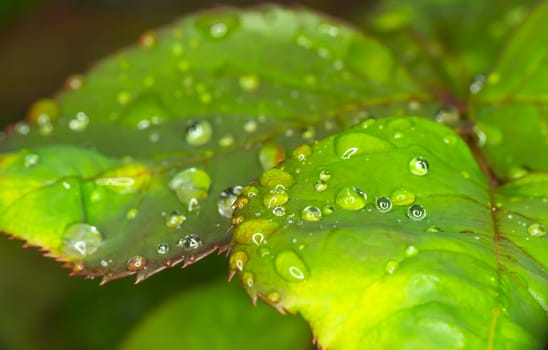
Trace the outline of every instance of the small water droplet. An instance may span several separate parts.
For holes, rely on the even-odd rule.
[[[86,113],[82,112],[78,112],[75,117],[69,121],[69,128],[73,131],[83,131],[88,127],[89,123],[89,118]]]
[[[319,180],[315,183],[314,187],[317,192],[322,192],[326,190],[327,190],[328,186],[326,182]]]
[[[95,226],[83,223],[75,224],[68,227],[63,236],[63,254],[72,257],[86,257],[96,252],[100,246],[103,239],[101,234]]]
[[[483,88],[485,84],[486,80],[486,76],[484,74],[480,74],[480,75],[475,76],[472,82],[469,87],[469,89],[470,93],[475,94],[479,93]]]
[[[453,126],[458,124],[460,120],[460,115],[459,110],[452,106],[448,106],[446,107],[441,108],[436,112],[435,116],[435,120],[439,123],[445,124],[446,125]]]
[[[530,235],[536,237],[542,237],[546,235],[546,230],[544,226],[536,223],[528,226],[527,230]]]
[[[270,304],[276,304],[280,302],[281,301],[281,297],[279,293],[274,291],[267,294],[267,299]]]
[[[177,245],[179,247],[181,247],[186,250],[196,250],[202,247],[203,243],[203,240],[196,234],[189,234],[185,236],[185,237],[178,240]]]
[[[298,146],[292,153],[292,157],[297,160],[302,162],[309,158],[312,153],[312,149],[310,145],[303,144],[303,145]]]
[[[254,74],[246,74],[248,75],[244,75],[239,78],[239,85],[242,90],[248,92],[252,92],[258,89],[260,85],[260,81],[258,76]]]
[[[301,214],[301,218],[306,221],[319,221],[322,217],[322,212],[318,207],[312,206],[307,206],[302,210]]]
[[[235,142],[235,140],[233,136],[231,135],[226,135],[222,137],[221,137],[218,142],[219,146],[223,147],[227,147],[232,146]]]
[[[229,266],[231,271],[240,271],[240,272],[244,270],[248,260],[248,256],[245,252],[241,251],[235,251],[231,256],[229,262]]]
[[[25,155],[24,160],[24,164],[25,168],[30,168],[38,164],[39,160],[39,156],[37,154],[31,153],[29,153]]]
[[[301,282],[305,280],[309,277],[309,270],[304,262],[295,252],[290,250],[286,250],[278,254],[275,259],[275,268],[279,275],[284,279],[290,282]]]
[[[253,286],[255,282],[255,276],[253,273],[249,272],[244,272],[242,275],[242,280],[245,286],[246,286],[249,288],[253,287]]]
[[[449,134],[451,135],[448,135],[443,138],[443,142],[448,145],[452,145],[456,144],[457,140],[457,136],[453,134]]]
[[[319,178],[321,181],[328,182],[331,178],[331,172],[328,170],[321,170],[319,174]]]
[[[334,210],[334,209],[331,205],[327,205],[322,208],[322,213],[325,215],[329,215],[333,214]]]
[[[144,269],[145,268],[147,264],[147,260],[141,256],[134,256],[128,260],[127,265],[127,270],[133,272],[139,271]]]
[[[159,244],[156,250],[158,254],[159,254],[163,255],[168,253],[169,251],[169,245],[166,243],[163,243]]]
[[[280,145],[272,143],[267,143],[260,148],[259,155],[259,161],[261,165],[263,170],[267,170],[274,167],[280,163],[285,159],[285,152],[284,148]]]
[[[254,120],[248,120],[244,125],[244,131],[248,133],[252,133],[256,131],[258,126],[257,122]]]
[[[110,259],[103,259],[100,261],[100,265],[104,268],[107,268],[112,262],[112,260]]]
[[[423,176],[427,174],[429,170],[429,164],[427,160],[425,158],[421,157],[415,157],[410,160],[409,165],[409,171],[413,174],[419,176]]]
[[[415,246],[411,245],[407,247],[405,251],[405,256],[408,257],[412,257],[417,255],[419,251],[418,250]]]
[[[379,211],[383,213],[389,212],[392,208],[392,203],[390,199],[386,197],[378,197],[376,200],[375,205],[378,211]]]
[[[423,206],[416,204],[409,206],[407,213],[408,217],[413,220],[418,221],[419,221],[423,220],[426,216],[426,211]]]
[[[399,262],[395,260],[389,260],[385,266],[385,272],[388,274],[392,274],[396,271],[399,266]]]
[[[176,192],[177,196],[181,202],[188,206],[188,210],[192,211],[199,205],[198,201],[206,199],[208,195],[211,184],[211,180],[208,174],[203,170],[195,168],[188,168],[175,175],[169,183],[169,187]]]
[[[186,217],[178,212],[179,211],[173,211],[172,213],[166,216],[165,223],[168,228],[178,228],[186,221]]]
[[[367,197],[366,193],[358,188],[354,187],[345,187],[337,193],[335,201],[337,205],[343,209],[348,210],[355,211],[364,208],[367,202]]]
[[[233,206],[235,202],[238,197],[242,192],[242,186],[234,186],[228,188],[221,192],[217,203],[218,207],[218,213],[222,216],[227,218],[231,218],[234,210]]]
[[[336,155],[345,160],[355,157],[373,153],[379,153],[388,151],[394,147],[391,144],[377,137],[361,132],[346,132],[336,137],[334,141],[334,147]]]
[[[138,209],[134,208],[133,208],[127,211],[126,218],[130,220],[135,219],[137,217],[138,213]]]
[[[431,226],[426,229],[426,232],[442,232],[444,231],[440,228],[436,226]]]
[[[188,126],[186,130],[185,137],[186,142],[190,145],[195,146],[203,145],[210,141],[213,131],[210,123],[206,121],[200,121],[198,122],[193,122]]]
[[[301,137],[306,140],[310,140],[314,139],[315,135],[315,131],[314,127],[310,126],[309,126],[307,127],[306,127],[301,130]]]
[[[390,198],[391,202],[395,205],[405,205],[412,204],[415,200],[415,194],[406,189],[402,188],[398,189],[397,189],[391,193]]]

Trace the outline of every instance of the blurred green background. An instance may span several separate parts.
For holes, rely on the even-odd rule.
[[[0,349],[10,350],[41,349],[116,349],[140,322],[161,304],[208,281],[227,280],[227,263],[224,256],[211,257],[183,271],[179,268],[169,269],[135,286],[131,277],[99,287],[99,281],[68,277],[68,271],[60,268],[57,262],[44,258],[36,248],[22,249],[22,242],[0,235]],[[223,1],[204,0],[200,1],[167,0],[159,1],[133,0],[0,0],[0,127],[24,118],[28,106],[37,99],[54,95],[69,74],[85,72],[96,61],[116,50],[134,43],[143,31],[166,24],[187,13],[223,5],[254,6],[263,2],[245,0]],[[364,6],[365,1],[307,0],[302,2],[288,1],[276,1],[283,4],[312,7],[339,17],[345,17]],[[196,307],[172,322],[184,328],[186,323],[192,322],[193,316],[202,305]],[[202,307],[216,307],[205,299]],[[305,330],[304,335],[309,345],[309,336]],[[125,348],[135,348],[130,341]],[[157,349],[166,348],[159,342]],[[215,328],[215,320],[211,320],[211,327]],[[241,289],[242,298],[247,298]]]

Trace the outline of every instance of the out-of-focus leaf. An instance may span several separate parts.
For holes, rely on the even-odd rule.
[[[162,31],[143,33],[140,46],[123,51],[100,64],[88,76],[68,78],[66,91],[53,100],[39,100],[29,111],[29,123],[18,123],[10,129],[0,145],[0,230],[48,250],[52,256],[69,263],[75,274],[104,275],[104,281],[137,272],[138,281],[161,269],[184,260],[186,265],[227,244],[231,200],[238,188],[223,192],[227,188],[245,184],[260,172],[285,158],[285,149],[308,142],[354,122],[368,113],[382,112],[403,113],[409,108],[426,107],[430,97],[419,93],[416,85],[385,48],[375,41],[328,19],[303,11],[294,12],[273,7],[253,11],[220,10],[189,17]]]
[[[191,289],[167,301],[131,332],[121,349],[133,350],[146,349],[190,349],[194,350],[227,349],[311,349],[312,341],[307,325],[302,319],[290,316],[282,316],[272,309],[263,304],[252,306],[246,295],[242,294],[239,286],[221,281],[216,283],[205,285]]]
[[[519,1],[506,0],[500,1],[424,0],[405,1],[389,0],[379,2],[373,10],[366,13],[365,26],[383,38],[400,59],[427,88],[441,93],[449,91],[461,98],[466,96],[472,79],[477,75],[491,69],[504,41],[515,27],[526,18],[533,4],[539,2],[535,0]]]
[[[230,265],[233,272],[238,272],[247,291],[254,298],[261,297],[277,308],[300,313],[310,323],[321,346],[330,349],[361,349],[372,348],[395,349],[538,349],[542,347],[548,323],[546,317],[548,292],[546,227],[548,223],[548,177],[543,174],[534,175],[492,191],[466,144],[450,129],[422,118],[403,118],[367,119],[359,126],[326,138],[314,146],[310,156],[299,161],[291,159],[263,173],[257,184],[244,189],[249,198],[238,200],[242,208],[235,212],[235,227]]]
[[[472,97],[470,112],[472,118],[476,123],[476,132],[481,147],[494,172],[500,177],[504,179],[521,177],[529,171],[548,171],[548,28],[546,24],[548,20],[548,4],[546,3],[538,8],[510,40],[501,57],[490,74],[481,78],[477,83],[476,96]]]

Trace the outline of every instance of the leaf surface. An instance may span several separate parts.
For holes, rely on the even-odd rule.
[[[310,157],[304,160],[289,160],[263,174],[256,185],[244,189],[244,193],[252,193],[245,206],[235,211],[236,222],[230,264],[233,273],[238,272],[244,286],[252,298],[260,297],[279,309],[299,313],[310,323],[321,346],[330,349],[397,348],[537,349],[542,347],[545,336],[548,289],[546,228],[548,224],[548,176],[536,173],[492,191],[465,142],[445,126],[418,117],[367,119],[361,125],[326,138],[314,146]]]
[[[411,106],[427,108],[431,97],[420,92],[417,86],[386,49],[377,42],[326,18],[303,11],[290,11],[274,7],[266,7],[258,10],[242,11],[227,9],[190,16],[161,31],[143,33],[139,46],[127,49],[100,63],[88,75],[69,77],[66,89],[55,98],[37,101],[29,111],[28,120],[10,127],[0,142],[0,230],[47,250],[51,256],[68,263],[75,274],[104,277],[103,281],[136,273],[138,282],[161,269],[183,261],[185,266],[218,249],[224,249],[230,236],[228,231],[231,204],[238,192],[238,185],[244,185],[263,170],[292,155],[286,151],[349,125],[369,114],[378,112],[403,113]]]

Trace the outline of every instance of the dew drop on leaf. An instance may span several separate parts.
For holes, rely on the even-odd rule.
[[[283,185],[278,185],[269,191],[271,192],[266,193],[263,198],[263,204],[268,208],[272,208],[278,206],[283,205],[287,203],[289,199],[289,197],[285,188]]]
[[[198,201],[207,199],[211,184],[211,180],[208,174],[203,170],[196,168],[188,168],[175,175],[169,183],[169,187],[174,190],[177,196],[182,203],[188,206],[188,210],[192,211],[199,205]]]
[[[365,207],[367,197],[366,193],[359,189],[355,187],[345,187],[338,192],[335,199],[336,204],[343,209],[348,210],[354,211],[359,210]]]
[[[429,169],[429,164],[427,160],[425,158],[421,157],[415,157],[410,160],[409,165],[409,170],[413,175],[422,176],[426,175],[428,173]]]
[[[25,168],[30,168],[38,164],[39,160],[39,156],[38,155],[33,153],[28,153],[30,154],[26,154],[24,158],[24,164]]]
[[[321,180],[319,180],[315,183],[314,187],[316,192],[321,192],[325,191],[328,187],[327,183]]]
[[[229,266],[231,271],[240,271],[240,272],[244,270],[248,260],[248,256],[245,252],[241,251],[235,251],[231,256],[229,262]]]
[[[393,191],[390,196],[390,199],[394,206],[395,205],[405,205],[412,204],[415,200],[415,194],[408,190],[404,188],[400,188]]]
[[[97,251],[101,244],[103,239],[99,230],[94,226],[84,223],[80,223],[69,226],[65,233],[63,239],[63,253],[68,256],[75,257],[85,257],[90,255]]]
[[[246,92],[252,92],[256,90],[257,90],[260,85],[260,81],[258,76],[254,74],[246,74],[248,75],[244,75],[239,78],[239,85],[242,90]]]
[[[186,130],[185,137],[186,142],[190,145],[195,146],[203,145],[210,141],[213,131],[210,123],[206,121],[201,121],[199,122],[194,122],[189,125]]]
[[[375,205],[377,209],[378,210],[383,213],[389,212],[392,208],[392,203],[390,199],[386,197],[378,197],[376,200]]]
[[[246,286],[249,288],[253,287],[253,286],[255,282],[255,275],[251,272],[244,272],[242,275],[242,280],[245,286]]]
[[[196,250],[203,246],[203,240],[196,234],[189,234],[182,238],[177,242],[177,246],[181,247],[186,250]]]
[[[294,251],[290,250],[280,252],[275,259],[275,268],[279,275],[284,279],[290,282],[301,282],[305,280],[309,277],[309,269],[303,261]]]
[[[145,268],[147,264],[147,260],[141,256],[134,256],[128,260],[127,265],[127,270],[133,272],[139,271],[144,269]]]
[[[166,243],[162,243],[160,244],[159,244],[156,250],[157,253],[161,255],[167,254],[169,251],[169,245]]]
[[[312,153],[312,148],[308,145],[304,144],[295,148],[293,152],[292,153],[292,157],[297,160],[302,162],[309,158]]]
[[[322,181],[326,182],[330,180],[331,178],[331,172],[327,170],[321,170],[319,174],[319,179]]]
[[[278,206],[273,208],[272,213],[275,217],[276,216],[280,217],[285,215],[286,213],[286,212],[285,208],[281,206]]]
[[[222,216],[227,218],[231,218],[234,210],[233,206],[235,202],[238,197],[242,192],[242,186],[234,186],[226,189],[222,191],[217,202],[218,213]]]
[[[78,112],[74,118],[69,121],[69,128],[73,131],[83,131],[88,127],[89,123],[89,117],[83,112]]]
[[[399,262],[395,260],[389,260],[385,266],[385,272],[388,274],[392,274],[396,271],[399,266]]]
[[[411,205],[408,209],[407,214],[409,218],[416,221],[420,221],[424,219],[426,216],[426,211],[423,206],[422,206],[418,204],[414,204],[416,205]]]
[[[407,247],[405,251],[405,256],[408,257],[412,257],[417,255],[419,251],[418,250],[415,246],[411,245]]]
[[[173,211],[172,213],[166,216],[165,223],[168,228],[178,228],[186,221],[186,217],[178,212],[179,211]]]
[[[536,224],[533,224],[529,225],[527,230],[530,235],[536,237],[541,237],[546,235],[546,230],[544,226],[534,223]]]
[[[460,119],[460,115],[458,110],[455,107],[451,106],[446,106],[448,107],[443,107],[438,110],[435,115],[435,120],[439,123],[440,123],[451,126],[457,125]]]
[[[312,206],[307,206],[302,210],[301,214],[301,218],[306,221],[319,221],[322,217],[322,212],[318,207]]]

